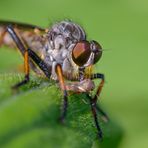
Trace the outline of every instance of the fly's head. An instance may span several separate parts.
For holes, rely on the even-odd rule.
[[[81,66],[86,67],[92,65],[98,62],[102,55],[102,49],[101,45],[97,42],[93,40],[89,42],[85,40],[84,41],[80,41],[77,43],[76,44],[73,49],[72,52],[72,58],[75,64],[79,66],[79,67],[83,67]]]

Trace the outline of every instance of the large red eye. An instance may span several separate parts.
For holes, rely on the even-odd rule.
[[[72,51],[72,58],[75,63],[79,66],[83,66],[88,60],[90,56],[91,52],[90,47],[90,43],[87,41],[81,41],[77,43]]]
[[[101,58],[102,54],[102,49],[101,45],[97,42],[93,40],[93,41],[90,42],[90,46],[91,50],[94,54],[94,65],[97,61],[98,63],[98,60]]]

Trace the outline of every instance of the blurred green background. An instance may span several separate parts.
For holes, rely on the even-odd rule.
[[[146,65],[148,65],[148,27],[148,2],[145,0],[109,0],[111,1],[103,0],[64,0],[27,0],[23,1],[19,0],[0,0],[0,19],[11,20],[22,22],[24,22],[46,27],[59,20],[70,19],[82,25],[87,33],[89,39],[95,39],[101,44],[104,49],[103,57],[100,62],[98,62],[96,70],[105,74],[106,78],[106,83],[101,96],[101,100],[104,107],[112,118],[124,129],[124,137],[119,147],[122,148],[148,148],[148,116],[147,118],[148,111],[148,69]],[[11,72],[21,60],[18,54],[12,50],[8,50],[8,48],[0,48],[0,73],[6,73]]]

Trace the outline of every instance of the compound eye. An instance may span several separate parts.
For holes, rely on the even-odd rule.
[[[91,50],[94,54],[94,65],[97,61],[98,62],[102,55],[102,49],[101,45],[97,42],[93,40],[93,41],[90,42],[90,46]]]
[[[90,56],[91,52],[90,47],[90,43],[87,41],[82,41],[78,42],[75,46],[72,51],[72,58],[75,63],[79,66],[83,66],[88,60]]]

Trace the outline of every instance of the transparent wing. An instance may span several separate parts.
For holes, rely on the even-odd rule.
[[[15,46],[12,39],[11,38],[7,32],[7,27],[8,25],[12,25],[13,27],[21,38],[22,39],[23,39],[26,44],[31,48],[36,50],[40,48],[41,48],[43,40],[42,35],[44,35],[46,30],[46,29],[33,25],[21,23],[16,22],[4,21],[0,21],[0,45],[6,45],[10,47],[15,48]]]

